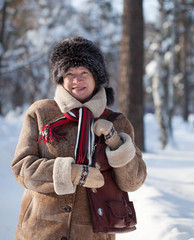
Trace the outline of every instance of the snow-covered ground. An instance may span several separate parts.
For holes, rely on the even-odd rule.
[[[173,119],[174,138],[172,142],[165,150],[161,150],[158,141],[158,133],[155,119],[153,114],[146,114],[145,120],[146,153],[143,153],[144,159],[147,165],[148,171],[148,176],[146,182],[138,191],[129,194],[134,203],[136,210],[138,222],[136,231],[117,235],[117,240],[185,240],[194,240],[194,118],[190,117],[189,123],[185,124],[181,118],[177,117]],[[6,119],[0,117],[0,174],[1,189],[0,206],[0,240],[13,240],[16,229],[23,189],[15,180],[10,167],[22,122],[22,117],[15,112],[7,115]]]

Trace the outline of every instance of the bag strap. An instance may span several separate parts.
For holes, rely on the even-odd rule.
[[[122,114],[119,112],[111,112],[107,119],[108,120],[112,122],[120,115]]]

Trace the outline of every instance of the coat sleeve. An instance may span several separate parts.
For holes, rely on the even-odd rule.
[[[115,180],[120,189],[127,192],[134,191],[138,189],[144,182],[146,178],[147,174],[146,169],[146,165],[142,158],[142,154],[138,147],[135,145],[134,136],[134,130],[132,125],[126,117],[121,113],[113,122],[115,128],[122,139],[123,143],[119,148],[115,150],[110,150],[107,146],[106,151],[108,161],[114,164],[112,166],[114,170]]]
[[[71,165],[74,161],[74,159],[70,157],[54,157],[47,158],[40,156],[39,145],[37,142],[38,141],[39,133],[38,123],[41,122],[38,116],[36,109],[36,104],[33,104],[28,110],[26,114],[20,134],[14,157],[11,167],[17,181],[27,189],[39,192],[46,193],[56,192],[59,195],[73,193],[75,190],[75,186],[73,186],[71,179]]]

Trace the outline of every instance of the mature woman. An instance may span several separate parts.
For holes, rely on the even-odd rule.
[[[52,81],[57,84],[54,100],[40,100],[31,105],[26,114],[12,165],[13,172],[17,180],[25,189],[21,206],[20,216],[15,239],[20,240],[95,240],[115,240],[115,234],[99,233],[93,232],[86,188],[98,189],[104,185],[104,179],[99,166],[92,167],[92,157],[95,144],[95,136],[104,136],[108,161],[114,172],[116,184],[124,191],[134,191],[142,185],[146,177],[146,166],[142,159],[141,153],[134,143],[134,133],[132,125],[123,114],[119,114],[112,122],[107,120],[112,111],[106,107],[111,105],[114,100],[113,90],[109,85],[108,76],[101,51],[89,40],[79,37],[74,37],[63,41],[56,45],[51,54],[50,59]]]

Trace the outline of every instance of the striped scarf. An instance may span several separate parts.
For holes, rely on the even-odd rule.
[[[59,131],[61,129],[73,122],[78,122],[78,127],[77,138],[75,148],[75,160],[77,164],[86,164],[91,165],[95,136],[93,130],[94,118],[92,112],[88,109],[84,107],[78,109],[74,109],[66,113],[64,113],[64,117],[53,122],[43,127],[42,131],[41,132],[41,136],[38,141],[38,142],[42,139],[45,144],[48,140],[49,141],[53,142],[55,140],[59,141],[59,139],[64,138],[67,133],[60,134]],[[102,113],[104,114],[106,110]]]

